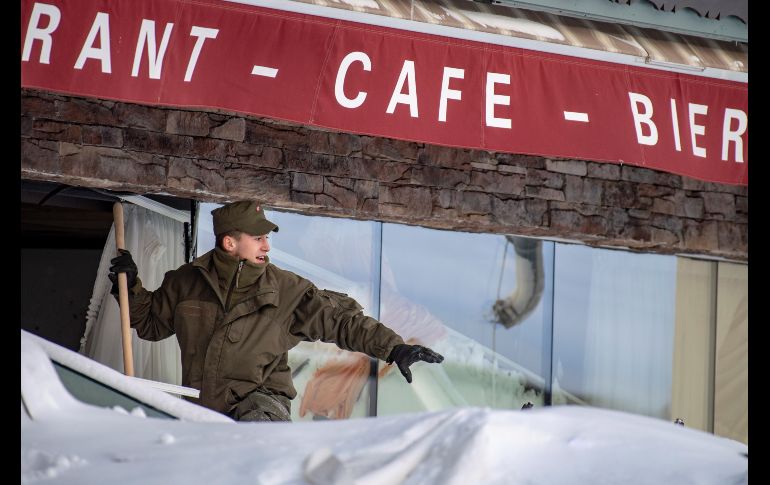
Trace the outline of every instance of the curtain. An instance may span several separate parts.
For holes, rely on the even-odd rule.
[[[126,249],[130,251],[138,269],[138,274],[145,289],[154,290],[159,287],[166,272],[177,268],[184,263],[183,223],[132,204],[124,204],[125,238]],[[107,238],[95,280],[93,292],[87,312],[86,330],[81,340],[80,353],[123,373],[123,356],[119,305],[110,292],[112,284],[108,278],[110,260],[117,256],[114,224]],[[182,375],[180,350],[176,337],[172,336],[159,342],[152,342],[140,339],[134,329],[131,329],[135,377],[180,385]]]

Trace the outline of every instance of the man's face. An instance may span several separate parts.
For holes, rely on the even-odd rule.
[[[265,257],[270,250],[269,235],[252,236],[246,233],[241,233],[237,239],[232,238],[232,248],[228,250],[229,254],[236,256],[240,259],[244,259],[255,264],[266,264]]]

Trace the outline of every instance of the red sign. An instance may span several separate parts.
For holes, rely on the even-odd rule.
[[[424,34],[213,0],[156,0],[137,2],[47,0],[43,2],[21,1],[22,87],[154,105],[217,108],[357,133],[465,148],[630,164],[727,184],[748,185],[748,85],[741,83]]]

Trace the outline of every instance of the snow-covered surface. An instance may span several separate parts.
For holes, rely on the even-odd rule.
[[[22,330],[21,334],[22,362],[21,382],[22,386],[22,395],[36,411],[29,410],[34,417],[39,413],[47,413],[50,407],[57,408],[70,405],[70,400],[74,400],[62,386],[49,359],[89,377],[150,406],[183,420],[209,422],[232,422],[231,418],[167,394],[154,388],[141,380],[126,376],[110,368],[77,353]],[[40,393],[51,393],[51,396],[41,396]],[[47,386],[40,386],[41,381],[47,382]]]
[[[470,407],[435,412],[335,421],[280,423],[208,423],[158,419],[79,403],[63,389],[54,370],[35,363],[45,356],[35,340],[22,336],[22,393],[26,405],[47,410],[29,419],[22,407],[21,434],[21,483],[122,484],[302,484],[501,484],[518,483],[555,485],[580,483],[665,484],[748,484],[747,445],[652,418],[586,407],[562,406],[516,411],[504,411]]]

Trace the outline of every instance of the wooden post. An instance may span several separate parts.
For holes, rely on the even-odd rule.
[[[118,273],[118,278],[119,300],[121,323],[124,369],[124,373],[129,376],[134,376],[131,333],[128,296],[127,277],[125,273]],[[116,202],[113,206],[113,213],[115,229],[116,247],[119,249],[125,249],[123,209],[121,202]]]

